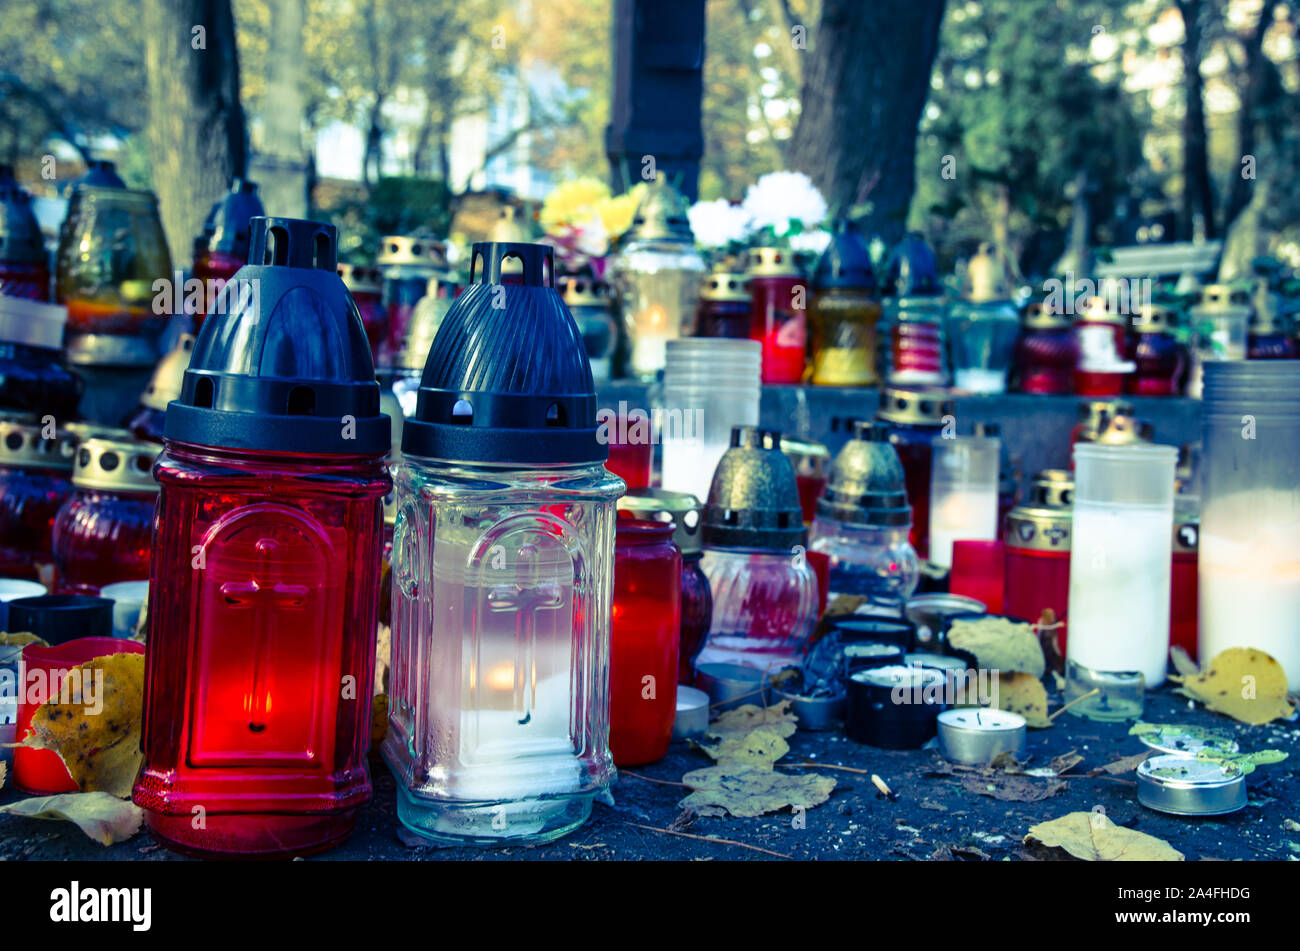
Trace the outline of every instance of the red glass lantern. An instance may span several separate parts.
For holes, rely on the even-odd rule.
[[[1134,372],[1135,366],[1129,358],[1129,347],[1127,335],[1127,320],[1124,315],[1109,310],[1105,298],[1090,298],[1076,318],[1075,325],[1078,359],[1074,379],[1074,392],[1081,396],[1090,397],[1116,396],[1122,394],[1126,376]]]
[[[657,761],[667,753],[675,718],[681,617],[681,556],[673,541],[673,524],[620,517],[616,524],[614,583],[610,655],[610,747],[616,766],[631,766]]]
[[[1027,504],[1015,508],[1008,514],[1004,536],[1005,566],[1002,614],[1035,624],[1045,609],[1050,609],[1059,622],[1065,619],[1069,601],[1069,573],[1071,541],[1073,483],[1070,473],[1063,470],[1046,470],[1035,475]],[[1063,625],[1058,631],[1058,641],[1063,656],[1065,649],[1065,629]]]
[[[605,424],[608,437],[609,458],[605,464],[606,469],[623,479],[629,490],[649,488],[652,478],[654,449],[651,417],[643,410],[634,410],[628,412],[624,403],[616,415],[611,411],[601,411],[597,421]]]
[[[234,178],[227,192],[214,203],[205,221],[203,232],[195,243],[194,277],[204,282],[204,301],[210,305],[215,301],[215,295],[247,261],[250,242],[250,222],[255,217],[265,215],[255,182]],[[206,314],[201,312],[193,314],[196,328],[201,326]]]
[[[618,516],[672,523],[673,539],[681,554],[681,621],[678,658],[678,684],[693,685],[695,660],[703,647],[711,624],[713,603],[709,582],[702,569],[702,504],[692,494],[661,489],[632,489],[618,501]]]
[[[76,491],[59,509],[52,531],[52,551],[55,570],[55,594],[97,594],[104,585],[149,578],[157,487],[150,472],[160,446],[130,439],[125,432],[89,438],[78,447],[71,481]]]
[[[1013,377],[1019,392],[1042,395],[1063,395],[1074,391],[1074,375],[1078,357],[1077,344],[1068,316],[1056,313],[1047,305],[1036,303],[1028,307],[1022,317],[1021,331],[1016,343],[1013,359]]]
[[[762,342],[762,384],[797,384],[803,380],[806,361],[807,324],[806,319],[807,289],[792,250],[780,248],[756,248],[749,251],[749,268],[746,276],[749,283],[751,304],[751,338]]]
[[[1199,620],[1198,607],[1199,586],[1198,575],[1198,554],[1199,520],[1193,517],[1175,517],[1172,551],[1170,624],[1170,646],[1182,647],[1194,661],[1198,656]]]
[[[1169,309],[1153,305],[1144,305],[1134,319],[1136,341],[1134,349],[1136,371],[1126,379],[1126,392],[1132,395],[1149,396],[1178,396],[1179,384],[1187,365],[1186,349],[1174,336],[1174,315]]]
[[[33,580],[38,580],[43,569],[52,563],[52,533],[57,512],[74,491],[70,479],[76,444],[71,435],[60,431],[53,440],[43,439],[40,425],[0,418],[0,577]]]
[[[750,338],[750,293],[748,283],[744,274],[716,270],[707,276],[701,288],[696,323],[696,336],[704,337],[746,339]]]
[[[391,486],[383,461],[390,448],[390,418],[381,414],[370,348],[359,315],[335,270],[336,229],[316,222],[261,217],[253,222],[251,261],[238,278],[259,281],[260,299],[205,321],[179,398],[168,407],[164,448],[155,470],[160,489],[150,602],[141,770],[132,795],[154,836],[177,850],[206,855],[267,856],[313,852],[346,838],[371,789],[367,768],[383,523],[383,498]],[[206,821],[193,822],[199,806]]]
[[[881,391],[879,408],[875,417],[890,426],[889,440],[897,452],[903,466],[906,494],[913,513],[909,541],[922,559],[928,556],[932,455],[932,440],[941,433],[945,417],[953,417],[954,403],[944,391],[885,386]]]

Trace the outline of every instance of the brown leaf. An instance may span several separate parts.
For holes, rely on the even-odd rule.
[[[1120,775],[1133,771],[1146,759],[1152,754],[1149,750],[1119,759],[1090,771],[1088,775]]]
[[[1045,660],[1038,638],[1030,625],[1001,617],[988,616],[975,619],[955,619],[947,635],[948,643],[953,647],[968,651],[975,656],[980,667],[1005,673],[1018,672],[1027,674],[1038,680],[1045,674]]]
[[[1068,783],[1059,779],[1039,780],[1028,777],[1002,772],[991,771],[987,774],[965,775],[961,777],[962,786],[969,792],[1007,802],[1037,802],[1054,796],[1068,788]]]
[[[997,703],[997,708],[1024,716],[1028,727],[1033,728],[1048,728],[1053,725],[1047,714],[1047,693],[1040,680],[1032,675],[1023,673],[1004,674],[999,677]]]
[[[1068,772],[1084,760],[1084,757],[1072,750],[1067,753],[1059,755],[1051,760],[1048,765],[1058,776]]]
[[[139,830],[143,821],[143,811],[132,803],[101,791],[80,793],[70,793],[26,799],[0,807],[0,813],[43,819],[63,819],[74,822],[86,835],[103,845],[107,846],[129,838]]]
[[[682,780],[693,791],[680,802],[680,806],[703,815],[718,814],[712,810],[722,809],[735,817],[754,817],[791,807],[809,808],[825,803],[835,786],[835,780],[826,776],[813,775],[790,776],[769,769],[716,766],[688,772]]]

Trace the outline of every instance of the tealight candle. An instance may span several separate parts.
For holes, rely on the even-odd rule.
[[[935,735],[937,714],[942,710],[946,692],[944,671],[918,666],[889,666],[859,671],[846,680],[847,700],[846,726],[849,737],[857,742],[884,749],[916,749]]]
[[[1186,755],[1172,754],[1151,757],[1140,764],[1137,770],[1138,801],[1147,808],[1176,815],[1191,816],[1218,816],[1238,811],[1246,805],[1247,795],[1243,772],[1239,769],[1231,770],[1218,763],[1200,760]]]
[[[673,738],[679,740],[703,734],[708,727],[709,717],[709,695],[702,690],[693,687],[678,685],[677,690],[675,720],[673,730]]]
[[[1026,719],[1017,713],[995,709],[965,708],[943,711],[937,718],[938,739],[942,755],[951,761],[971,765],[982,765],[990,763],[1006,751],[1018,756],[1023,752],[1026,739]]]

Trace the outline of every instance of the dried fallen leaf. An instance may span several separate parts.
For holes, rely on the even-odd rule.
[[[1092,776],[1101,775],[1120,775],[1133,771],[1152,754],[1148,751],[1127,756],[1091,770],[1088,775]]]
[[[384,739],[387,734],[389,706],[389,697],[385,694],[377,694],[372,697],[372,703],[370,741],[372,748],[377,747]]]
[[[1037,802],[1054,796],[1068,788],[1068,784],[1062,779],[1050,779],[1045,782],[1026,776],[991,770],[977,774],[962,775],[961,780],[962,787],[969,792],[1007,802]]]
[[[1072,750],[1067,753],[1059,755],[1048,762],[1048,767],[1058,776],[1063,774],[1069,771],[1083,761],[1084,757]]]
[[[101,791],[78,793],[68,793],[45,797],[30,798],[0,807],[0,813],[39,819],[61,819],[73,822],[90,838],[106,846],[128,839],[140,829],[143,819],[143,811],[131,802]]]
[[[771,731],[783,737],[793,736],[797,728],[797,718],[790,711],[790,701],[783,700],[778,703],[766,708],[751,704],[747,704],[722,714],[710,724],[707,732],[709,736],[720,738],[746,733],[760,726],[770,727]]]
[[[1290,716],[1294,711],[1287,699],[1287,678],[1282,666],[1266,652],[1252,648],[1231,648],[1221,652],[1212,659],[1206,669],[1194,676],[1170,676],[1171,680],[1182,682],[1181,693],[1205,704],[1208,709],[1228,715],[1241,722],[1254,725],[1262,725],[1279,718]]]
[[[29,632],[0,632],[0,646],[9,646],[22,647],[31,644],[36,644],[42,646],[49,646],[43,639]]]
[[[1039,640],[1031,625],[1000,617],[990,616],[973,619],[958,619],[954,621],[947,635],[948,642],[952,647],[967,651],[974,655],[979,666],[984,669],[1025,673],[1037,679],[1045,674],[1045,660]]]
[[[0,789],[3,789],[7,776],[7,765],[0,761]]]
[[[789,747],[784,737],[780,735],[780,727],[776,725],[764,725],[744,733],[728,735],[712,746],[700,746],[706,753],[718,762],[719,766],[760,767],[771,769],[774,763],[789,752]]]
[[[1185,856],[1162,839],[1115,824],[1101,812],[1073,812],[1057,819],[1032,826],[1024,840],[1026,845],[1039,844],[1047,848],[1062,849],[1078,859],[1089,861],[1183,861]]]
[[[682,781],[693,789],[680,803],[681,807],[706,816],[722,814],[722,810],[735,817],[754,817],[790,807],[810,808],[825,803],[835,785],[835,780],[829,777],[816,775],[791,776],[778,773],[771,769],[716,766],[688,772]]]
[[[1053,725],[1047,714],[1047,693],[1041,682],[1037,677],[1024,673],[1004,673],[999,678],[996,707],[999,709],[1020,714],[1025,717],[1027,725],[1032,728],[1047,728]]]
[[[1175,669],[1180,676],[1197,676],[1200,672],[1200,668],[1184,648],[1178,645],[1173,645],[1170,649],[1170,659]]]
[[[144,673],[144,654],[122,653],[94,658],[76,668],[67,677],[72,685],[36,709],[31,722],[32,733],[18,745],[55,751],[63,760],[72,779],[83,793],[102,791],[121,798],[128,798],[142,758],[140,745]],[[94,684],[90,691],[83,690],[87,684]]]

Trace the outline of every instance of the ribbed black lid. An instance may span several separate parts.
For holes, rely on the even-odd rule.
[[[249,261],[225,287],[202,326],[183,382],[181,397],[168,405],[164,429],[165,439],[212,447],[334,455],[385,453],[390,449],[390,418],[381,413],[371,351],[359,313],[336,271],[337,230],[332,225],[306,220],[260,217],[252,219]]]
[[[884,284],[884,294],[901,297],[916,296],[933,296],[941,293],[938,277],[937,263],[934,252],[918,232],[910,232],[892,250],[885,265],[886,277]]]
[[[234,177],[228,191],[214,203],[205,221],[204,230],[204,244],[208,251],[228,254],[247,260],[251,238],[251,220],[266,215],[254,182]]]
[[[836,222],[834,235],[818,261],[812,277],[813,290],[823,290],[835,288],[849,288],[874,292],[876,287],[869,251],[866,244],[850,222],[841,219]]]
[[[39,226],[31,208],[31,196],[18,185],[11,165],[0,165],[0,260],[15,263],[39,263],[47,259]]]
[[[608,459],[608,446],[597,437],[595,386],[580,330],[553,285],[553,248],[536,243],[475,243],[472,251],[470,284],[448,309],[435,338],[425,365],[415,415],[404,422],[402,454],[457,462],[528,465],[597,463]],[[501,284],[502,263],[511,258],[522,265],[521,284]]]

